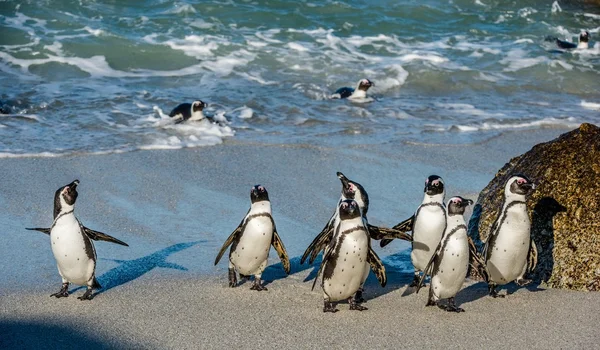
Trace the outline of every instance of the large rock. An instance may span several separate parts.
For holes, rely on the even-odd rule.
[[[481,240],[486,238],[501,208],[504,196],[504,184],[512,174],[521,173],[529,177],[537,186],[527,201],[532,223],[532,236],[538,247],[538,265],[531,277],[552,287],[596,291],[600,290],[600,128],[591,124],[582,124],[579,128],[563,135],[552,141],[536,145],[528,152],[510,160],[480,194],[469,224],[469,235],[481,247]]]

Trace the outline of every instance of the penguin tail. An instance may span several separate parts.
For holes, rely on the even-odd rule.
[[[101,289],[102,287],[96,278],[94,277],[92,284],[92,288],[95,289]]]

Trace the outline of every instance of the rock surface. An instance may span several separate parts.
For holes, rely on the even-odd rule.
[[[497,173],[495,177],[481,192],[469,223],[469,235],[481,247],[481,240],[486,238],[501,208],[504,196],[504,186],[509,177],[517,173],[521,173],[529,177],[537,186],[527,200],[528,206],[532,221],[532,238],[536,242],[539,254],[537,267],[530,277],[556,288],[596,291],[600,291],[600,128],[591,124],[582,124],[579,128],[564,134],[552,141],[536,145],[529,151],[522,155],[512,159]]]

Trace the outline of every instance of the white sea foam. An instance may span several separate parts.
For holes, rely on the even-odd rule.
[[[583,107],[587,109],[596,110],[600,111],[600,103],[586,102],[588,101],[582,100],[580,104]]]
[[[436,106],[449,111],[452,111],[459,114],[490,118],[504,118],[507,116],[502,113],[492,113],[479,109],[474,106],[469,104],[457,103],[435,103]]]
[[[600,15],[596,14],[588,13],[584,13],[584,16],[587,17],[595,19],[600,19]]]
[[[294,42],[290,42],[289,44],[288,42],[288,47],[293,50],[301,52],[305,52],[309,51],[309,49],[300,44]]]
[[[528,52],[520,48],[511,50],[507,53],[506,57],[499,61],[499,63],[509,66],[505,68],[504,67],[504,71],[511,72],[516,71],[534,66],[543,63],[547,63],[550,59],[546,56],[530,57],[526,57]]]
[[[552,4],[551,13],[557,13],[562,12],[562,9],[559,4],[558,1],[554,1]]]
[[[579,126],[576,119],[572,117],[567,118],[544,118],[539,120],[523,122],[503,123],[497,123],[485,122],[480,124],[468,125],[455,125],[450,128],[451,129],[467,132],[481,131],[498,130],[523,129],[535,127],[560,127],[575,128]]]
[[[244,107],[239,108],[233,111],[239,111],[239,113],[238,117],[241,119],[250,119],[254,115],[254,111],[250,108],[246,106],[242,106]]]

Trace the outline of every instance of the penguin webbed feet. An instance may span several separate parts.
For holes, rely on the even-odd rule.
[[[356,295],[358,292],[355,295],[348,298],[349,305],[349,309],[352,310],[359,311],[363,311],[368,310],[368,308],[363,306],[362,306],[360,302],[357,302]]]
[[[419,285],[420,277],[418,274],[415,274],[413,279],[411,283],[410,282],[409,287],[413,287],[413,288],[418,286]],[[426,284],[424,281],[423,286],[426,286]]]
[[[355,294],[353,298],[355,304],[356,303],[361,304],[366,302],[366,301],[363,297],[364,288],[360,288]]]
[[[84,301],[87,300],[92,300],[94,297],[93,290],[92,288],[88,288],[85,293],[81,296],[76,299]]]
[[[458,313],[466,311],[465,310],[461,308],[456,306],[454,297],[448,299],[447,305],[444,305],[438,304],[438,307],[448,312],[454,312]]]
[[[527,285],[531,283],[533,281],[530,279],[520,278],[515,281],[515,282],[517,285],[522,287]]]
[[[261,279],[257,277],[255,277],[255,279],[250,289],[252,290],[261,291],[268,291],[267,287],[266,287],[261,283]]]
[[[489,295],[494,298],[504,298],[505,296],[506,295],[500,294],[496,291],[496,285],[494,284],[489,284],[488,287],[489,291]]]
[[[59,292],[51,294],[50,296],[53,297],[59,298],[63,297],[67,297],[69,296],[68,289],[69,283],[63,283],[61,288]]]
[[[325,313],[326,312],[336,313],[334,312],[340,311],[336,308],[336,304],[333,303],[326,300],[324,302],[323,312]]]
[[[233,288],[237,286],[237,278],[236,273],[234,268],[229,268],[228,271],[228,273],[229,287]]]

